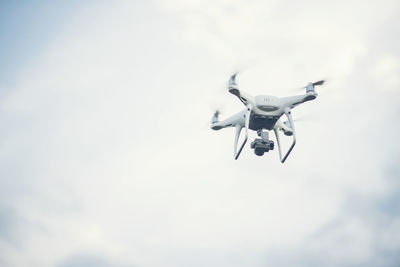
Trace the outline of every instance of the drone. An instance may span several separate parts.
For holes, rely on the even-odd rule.
[[[219,121],[219,113],[218,109],[211,118],[211,130],[218,130],[229,127],[236,127],[234,143],[234,159],[238,159],[248,139],[248,135],[249,129],[255,131],[260,138],[256,138],[251,144],[251,148],[254,149],[254,153],[258,156],[262,156],[267,152],[274,149],[274,141],[269,139],[269,131],[273,130],[275,135],[278,146],[280,159],[281,163],[284,163],[293,149],[296,143],[296,133],[291,112],[293,108],[303,103],[316,99],[318,95],[315,91],[315,86],[323,85],[326,80],[321,80],[313,83],[309,82],[305,87],[306,93],[302,95],[291,96],[287,97],[279,97],[267,95],[262,95],[252,96],[239,89],[235,80],[237,72],[230,77],[228,84],[228,91],[237,97],[244,104],[246,108],[238,113],[224,120]],[[280,141],[279,132],[283,132],[283,134],[292,138],[292,143],[285,155],[282,155],[281,143]],[[238,149],[238,143],[241,132],[245,127],[245,136],[243,142]],[[280,118],[285,115],[287,119],[286,122]]]

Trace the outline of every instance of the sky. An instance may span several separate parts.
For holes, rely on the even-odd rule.
[[[372,1],[327,1],[154,0],[150,1],[70,1],[63,3],[44,1],[0,2],[0,266],[108,267],[243,266],[400,266],[400,145],[397,134],[400,129],[400,37],[399,2],[394,0]],[[211,131],[209,123],[216,108],[221,109],[221,119],[244,109],[240,101],[226,91],[226,82],[236,70],[239,88],[253,95],[262,94],[285,96],[303,93],[299,88],[311,81],[326,79],[326,85],[317,88],[318,98],[293,109],[297,133],[297,144],[285,163],[281,165],[276,149],[258,158],[247,144],[238,161],[233,160],[234,129]]]

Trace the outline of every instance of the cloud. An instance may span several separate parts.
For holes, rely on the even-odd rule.
[[[270,248],[267,259],[271,263],[275,266],[350,266],[358,266],[362,265],[375,266],[397,266],[400,260],[396,252],[400,244],[400,240],[396,229],[398,226],[400,217],[397,203],[399,183],[389,191],[379,195],[349,193],[340,210],[337,217],[303,240],[303,242],[296,247],[279,249]],[[398,175],[398,168],[389,167],[390,173],[384,180],[389,181]],[[383,207],[387,205],[391,207],[388,209]]]
[[[61,263],[56,266],[63,267],[103,267],[114,266],[118,267],[118,266],[122,267],[123,266],[134,266],[132,265],[121,265],[115,262],[111,262],[111,261],[107,259],[102,255],[88,254],[82,253],[80,254],[76,254],[68,257],[61,262],[63,263]]]
[[[398,226],[396,167],[399,147],[396,141],[399,93],[397,79],[399,57],[395,35],[399,25],[395,17],[398,6],[394,1],[361,3],[354,1],[327,6],[311,1],[298,6],[284,2],[242,1],[158,1],[150,3],[87,4],[70,19],[70,26],[55,34],[38,55],[16,74],[14,84],[1,94],[0,115],[2,126],[0,149],[1,192],[0,227],[2,264],[10,266],[112,266],[196,266],[244,266],[284,266],[357,265],[394,266],[399,260],[394,253],[400,246],[395,230]],[[239,110],[242,104],[227,94],[219,98],[217,91],[235,65],[253,66],[238,75],[239,85],[251,93],[291,94],[283,88],[297,87],[312,79],[327,78],[327,85],[320,88],[318,100],[295,109],[295,117],[313,113],[322,119],[297,126],[299,143],[285,165],[279,163],[276,150],[258,159],[247,146],[239,161],[232,160],[233,131],[212,132],[203,124],[213,115],[208,103],[219,102],[225,104],[224,116]]]

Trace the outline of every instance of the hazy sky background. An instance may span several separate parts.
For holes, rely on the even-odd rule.
[[[400,266],[400,144],[398,140],[400,107],[400,5],[398,1],[322,1],[157,0],[153,1],[72,1],[62,4],[46,1],[0,2],[0,266],[54,266],[58,267],[107,266],[162,267],[185,266]],[[215,132],[209,129],[208,123],[215,108],[221,107],[223,118],[242,109],[242,104],[224,88],[229,75],[239,70],[238,81],[240,88],[252,94],[290,95],[308,82],[325,78],[329,82],[318,90],[319,98],[295,109],[294,118],[305,118],[296,124],[298,143],[285,164],[281,164],[276,150],[258,158],[247,145],[238,161],[233,160],[234,129]]]

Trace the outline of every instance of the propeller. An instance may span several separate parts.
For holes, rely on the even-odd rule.
[[[313,83],[312,82],[313,86],[319,85],[323,85],[325,81],[326,80],[321,80]]]
[[[313,87],[316,86],[322,85],[327,81],[325,80],[321,80],[313,83],[311,83]],[[307,88],[307,86],[301,86],[303,87],[298,87],[294,89],[293,90],[293,91],[297,91],[302,90],[305,88]]]
[[[217,118],[218,118],[220,113],[221,113],[220,110],[217,109],[214,113],[214,115],[213,116]]]
[[[326,80],[322,80],[312,83],[311,82],[309,83],[305,86],[306,90],[306,93],[313,92],[315,92],[314,89],[316,85],[322,85],[325,81]]]
[[[219,121],[218,120],[220,114],[220,110],[218,108],[214,113],[212,117],[211,122],[212,124]]]
[[[238,73],[239,72],[236,72],[232,75],[231,76],[228,82],[228,88],[229,88],[234,85],[236,85],[236,81],[235,80]]]

